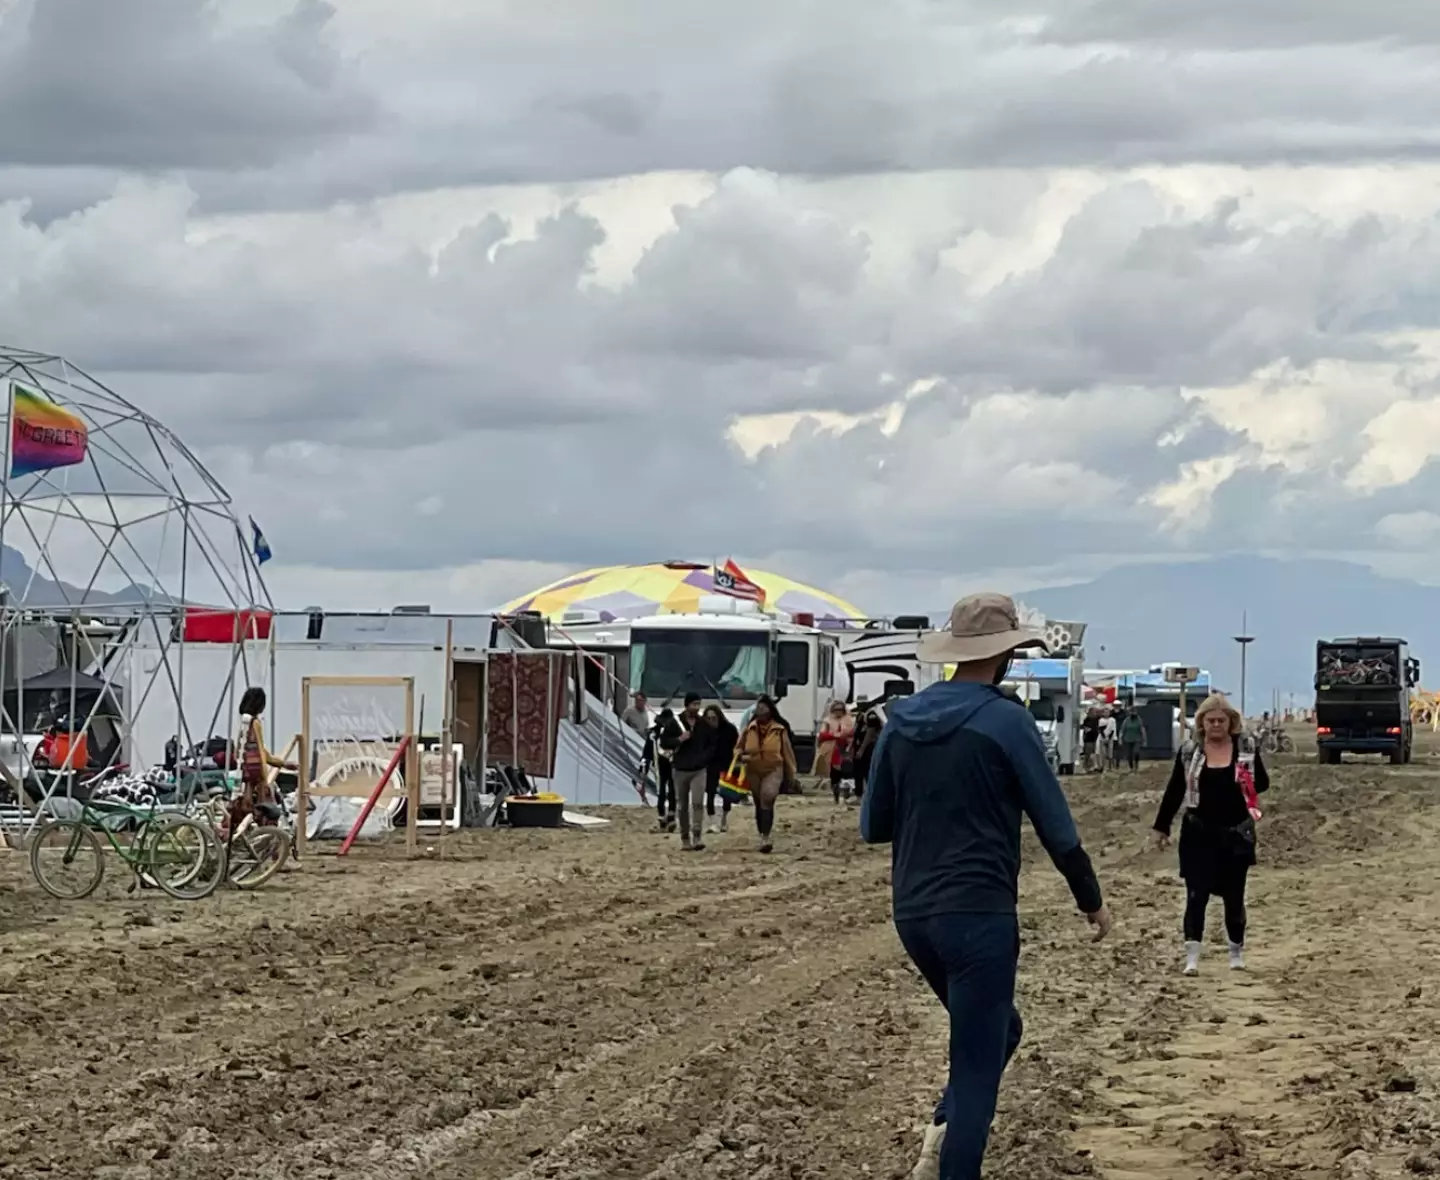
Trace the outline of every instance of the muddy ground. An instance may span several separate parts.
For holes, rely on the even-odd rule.
[[[65,905],[42,896],[18,855],[0,854],[0,1177],[295,1180],[649,1180],[904,1177],[944,1071],[945,1027],[939,1007],[907,965],[889,925],[888,851],[858,844],[853,811],[813,797],[782,800],[776,854],[756,855],[746,812],[701,855],[685,855],[638,811],[614,811],[607,831],[465,833],[414,864],[394,850],[365,849],[345,862],[321,856],[253,896],[229,892],[190,906],[126,892],[113,869],[101,896]],[[1003,1089],[988,1171],[1007,1180],[1381,1177],[1440,1174],[1440,1048],[1440,758],[1428,750],[1414,767],[1277,765],[1252,890],[1250,972],[1226,971],[1217,911],[1202,976],[1181,978],[1174,855],[1144,848],[1162,771],[1073,779],[1066,786],[1118,921],[1112,941],[1093,948],[1062,884],[1027,836],[1021,997],[1028,1033]]]

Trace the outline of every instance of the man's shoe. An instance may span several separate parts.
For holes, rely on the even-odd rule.
[[[933,1125],[926,1127],[925,1135],[918,1161],[910,1174],[910,1180],[940,1180],[940,1155],[946,1132],[945,1124]]]

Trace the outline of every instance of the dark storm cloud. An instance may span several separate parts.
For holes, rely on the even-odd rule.
[[[175,168],[264,169],[332,138],[364,129],[372,122],[373,103],[323,37],[334,10],[322,0],[298,0],[291,11],[269,26],[222,31],[206,0],[21,0],[0,27],[0,161],[7,165],[155,170]]]
[[[1003,5],[993,2],[897,4],[834,0],[821,10],[806,5],[712,4],[694,0],[577,5],[484,6],[341,9],[306,0],[270,26],[222,30],[201,0],[83,0],[43,5],[26,0],[0,29],[0,104],[25,116],[0,121],[0,165],[182,170],[210,209],[306,207],[450,185],[566,182],[660,170],[724,171],[741,166],[819,175],[967,168],[1430,159],[1440,148],[1440,18],[1423,5],[1203,2]]]

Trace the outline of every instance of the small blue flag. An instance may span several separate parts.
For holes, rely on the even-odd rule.
[[[263,533],[252,516],[248,519],[252,530],[252,550],[257,564],[262,565],[272,558],[272,551]]]

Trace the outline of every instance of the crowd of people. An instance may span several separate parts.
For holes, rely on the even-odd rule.
[[[1122,760],[1129,771],[1139,770],[1142,749],[1149,738],[1140,712],[1122,703],[1094,707],[1088,710],[1081,724],[1082,748],[1082,768],[1087,773],[1101,773],[1119,768]]]
[[[793,731],[771,696],[762,696],[744,713],[738,726],[730,722],[719,704],[705,704],[699,693],[688,693],[680,710],[665,706],[652,717],[647,696],[635,692],[621,720],[641,736],[644,747],[636,778],[643,788],[653,777],[656,788],[657,830],[666,834],[678,831],[684,851],[704,851],[704,835],[728,832],[730,815],[738,795],[754,807],[761,852],[773,851],[774,808],[780,795],[796,788],[798,771]],[[854,711],[842,700],[830,704],[817,736],[811,776],[829,782],[835,804],[861,801],[871,760],[883,726],[879,715],[863,707]],[[727,773],[744,778],[744,791],[724,790]]]

